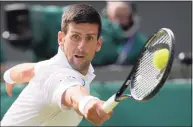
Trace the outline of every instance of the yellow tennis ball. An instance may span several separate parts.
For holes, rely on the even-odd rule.
[[[160,71],[161,70],[165,68],[168,62],[169,56],[169,50],[167,49],[163,49],[156,51],[153,56],[153,63],[154,67]]]

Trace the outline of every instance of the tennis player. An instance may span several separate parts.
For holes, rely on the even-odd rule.
[[[61,29],[58,33],[58,45],[59,43],[58,53],[50,59],[36,63],[27,63],[16,65],[5,72],[4,79],[7,85],[6,87],[11,97],[11,88],[17,83],[24,83],[29,82],[29,83],[12,105],[4,116],[1,122],[1,126],[78,126],[83,117],[95,125],[99,125],[109,119],[113,112],[107,114],[101,109],[104,102],[96,97],[91,96],[89,93],[89,86],[95,76],[93,66],[92,68],[91,62],[96,52],[100,50],[102,43],[102,39],[100,35],[101,31],[101,19],[99,14],[92,6],[85,4],[77,4],[69,7],[69,9],[63,13],[62,18]]]

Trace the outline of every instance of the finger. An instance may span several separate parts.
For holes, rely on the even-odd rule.
[[[100,117],[97,112],[98,108],[97,110],[97,106],[98,105],[94,104],[89,106],[91,106],[90,108],[88,105],[89,109],[86,114],[86,116],[87,120],[94,124],[95,125],[99,125],[104,122],[103,118]]]
[[[105,122],[106,121],[109,120],[111,116],[113,113],[113,111],[112,111],[107,114],[102,110],[104,109],[101,109],[101,115],[103,116],[101,116]]]
[[[12,97],[12,88],[15,86],[12,84],[7,84],[6,82],[6,91],[8,95],[8,96]]]
[[[111,115],[107,115],[104,117],[104,121],[106,121],[110,119]]]
[[[96,109],[94,107],[90,109],[88,113],[87,111],[86,118],[94,124],[97,125],[100,123],[101,123],[102,119],[102,118],[99,117],[97,111],[96,113]]]
[[[109,112],[107,116],[109,118],[106,120],[109,120],[113,113],[113,111]]]
[[[113,114],[113,111],[112,111],[107,114],[110,116]]]
[[[110,115],[105,113],[102,108],[101,105],[98,105],[97,109],[96,107],[97,111],[98,117],[102,118],[100,119],[102,123],[108,120],[109,120],[110,116]]]
[[[88,119],[86,119],[94,125],[98,126],[102,124],[102,122],[101,121],[96,119],[97,118],[92,118],[92,117]]]
[[[103,102],[99,102],[101,103],[97,104],[97,110],[100,117],[104,119],[104,118],[107,114],[106,111],[105,113],[102,107],[103,106]]]
[[[97,113],[93,114],[94,115],[90,114],[85,118],[88,120],[88,121],[95,125],[100,125],[102,123],[102,119],[98,116],[96,115]]]

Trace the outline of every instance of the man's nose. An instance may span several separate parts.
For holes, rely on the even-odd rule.
[[[86,47],[86,43],[85,40],[83,40],[79,43],[78,48],[79,50],[84,51]]]

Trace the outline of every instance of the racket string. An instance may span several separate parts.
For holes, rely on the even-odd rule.
[[[155,46],[157,44],[164,43],[168,44],[171,48],[171,44],[169,43],[165,43],[167,42],[169,41],[162,41],[165,40],[167,38],[169,38],[169,35],[165,34],[167,35],[162,36],[161,38],[157,38],[152,42],[152,46]],[[159,43],[154,43],[154,42],[158,42]]]
[[[153,91],[154,89],[160,81],[161,79],[159,78],[160,77],[162,77],[164,70],[160,75],[160,71],[155,68],[152,63],[153,63],[153,52],[149,52],[147,49],[143,54],[142,56],[143,56],[139,62],[137,70],[135,75],[134,76],[134,87],[133,91],[136,97],[139,98],[143,98]],[[152,47],[158,44],[164,43],[168,45],[169,45],[169,50],[171,50],[171,43],[167,43],[172,41],[169,35],[164,33],[163,34],[159,36],[161,37],[155,38],[152,42],[151,47]],[[158,77],[156,76],[158,75],[160,76]]]
[[[146,80],[142,81],[145,82],[142,84],[146,84],[148,79],[150,81],[153,81],[148,78],[152,78],[151,77],[152,74],[147,72],[149,72],[149,70],[150,72],[152,67],[147,68],[149,69],[146,68],[147,71],[146,72],[142,69],[144,68],[141,68],[139,69],[143,71],[141,72],[145,72],[143,76],[145,75],[147,77]],[[148,64],[151,65],[149,64],[150,62],[151,61],[146,59],[148,55],[151,55],[150,54],[146,55],[143,59],[144,59],[148,61],[147,65]],[[147,86],[151,86],[149,85],[144,85],[142,86],[146,86],[146,90],[150,88]],[[136,89],[139,91],[137,92],[141,93],[140,89],[142,89],[140,87]],[[163,36],[161,41],[161,38],[159,41],[155,40],[158,42],[162,41],[162,43],[164,38]],[[153,83],[147,82],[151,84]],[[156,71],[151,71],[153,72],[154,72]],[[156,83],[154,82],[153,82],[154,84]],[[149,74],[151,75],[146,75]],[[149,56],[148,58],[150,58]],[[146,92],[145,90],[144,92]],[[143,61],[143,60],[142,59],[142,61]],[[139,74],[138,73],[138,75],[139,75]]]

